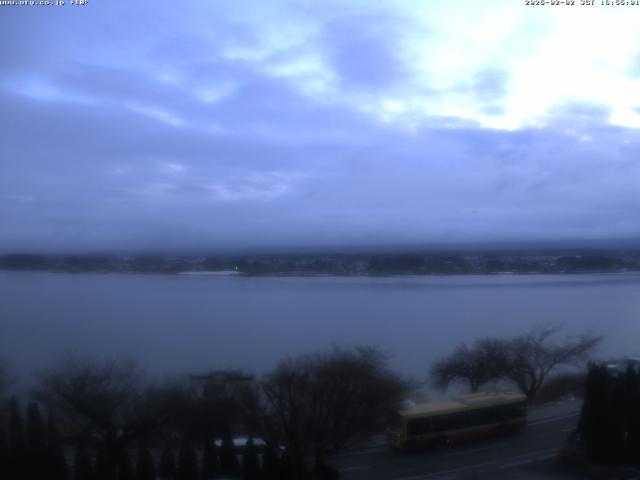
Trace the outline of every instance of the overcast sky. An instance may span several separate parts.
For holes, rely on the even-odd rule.
[[[509,240],[539,240],[640,238],[640,6],[524,6],[524,0],[458,1],[372,0],[231,1],[91,0],[83,7],[70,6],[0,6],[0,250],[187,248],[258,248],[278,246],[364,245]]]

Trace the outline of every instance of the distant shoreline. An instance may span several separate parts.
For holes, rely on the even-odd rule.
[[[626,273],[640,272],[640,251],[576,251],[539,252],[445,253],[356,253],[334,254],[219,255],[212,256],[118,255],[42,255],[23,253],[0,256],[0,270],[82,273],[96,272],[107,273],[143,273],[218,276],[248,276],[307,277],[330,276],[377,277],[415,275],[508,275]]]
[[[612,271],[583,271],[561,272],[475,272],[453,273],[389,273],[369,274],[337,273],[287,272],[253,273],[249,272],[209,271],[178,271],[174,272],[164,271],[102,270],[60,270],[38,269],[16,269],[0,268],[0,272],[21,273],[42,273],[76,275],[86,274],[105,275],[109,274],[116,275],[149,275],[223,278],[227,277],[244,278],[369,278],[374,279],[412,277],[420,278],[467,277],[477,276],[490,277],[529,276],[529,277],[546,276],[609,275],[622,275],[640,274],[640,270]]]

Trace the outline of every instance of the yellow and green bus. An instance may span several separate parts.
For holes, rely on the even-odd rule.
[[[394,449],[409,450],[458,444],[522,430],[527,425],[527,405],[525,396],[515,392],[491,392],[462,395],[447,401],[418,404],[399,412],[394,426],[389,429],[388,434],[389,443]]]

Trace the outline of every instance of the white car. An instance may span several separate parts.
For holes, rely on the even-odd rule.
[[[234,449],[238,452],[242,452],[246,447],[249,437],[234,437],[233,439]],[[258,437],[253,437],[253,443],[259,453],[262,453],[266,447],[266,442],[262,439]],[[215,439],[214,443],[217,448],[220,448],[222,445],[222,439]]]
[[[248,437],[233,437],[234,450],[238,461],[242,465],[242,459],[248,441]],[[253,443],[257,451],[258,455],[259,464],[262,465],[263,457],[267,444],[262,438],[257,437],[253,437]],[[285,452],[286,448],[284,446],[280,446],[275,449],[275,453],[279,458]],[[222,445],[222,439],[215,439],[214,443],[217,448],[220,449]]]

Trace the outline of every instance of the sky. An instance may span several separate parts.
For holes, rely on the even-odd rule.
[[[223,249],[353,245],[444,244],[452,242],[608,240],[640,238],[640,5],[599,5],[527,6],[524,1],[315,0],[153,1],[90,0],[82,7],[67,1],[64,6],[0,5],[0,251],[32,250]]]

